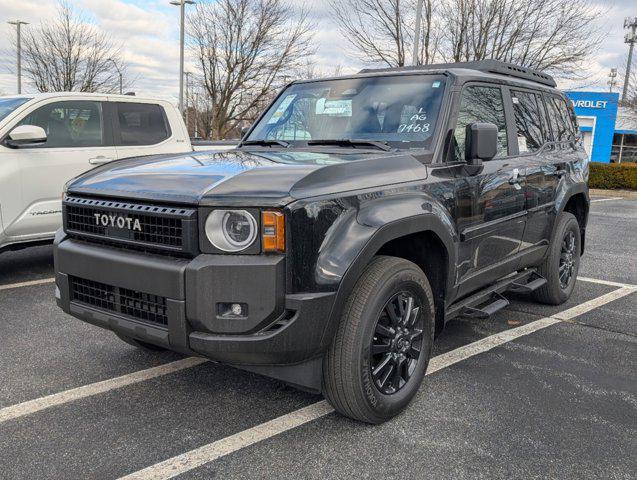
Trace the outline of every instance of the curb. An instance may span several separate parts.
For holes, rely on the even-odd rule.
[[[597,197],[618,197],[630,199],[637,199],[637,191],[625,190],[618,190],[596,189],[589,189],[589,195]]]

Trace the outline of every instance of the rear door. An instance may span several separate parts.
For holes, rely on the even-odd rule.
[[[498,155],[491,160],[484,162],[482,171],[476,175],[463,174],[456,182],[457,227],[460,238],[458,257],[459,295],[466,294],[515,270],[517,265],[516,260],[525,227],[524,167],[512,153],[509,131],[506,118],[503,92],[501,86],[480,84],[464,86],[462,93],[454,137],[456,160],[465,161],[465,127],[472,122],[488,122],[498,126]]]
[[[556,204],[561,182],[565,181],[564,177],[567,173],[580,158],[580,152],[577,147],[576,140],[577,128],[574,120],[571,116],[566,102],[561,96],[550,94],[544,94],[543,98],[546,116],[545,127],[547,142],[541,150],[539,170],[534,173],[528,173],[528,182],[527,197],[529,204],[530,216],[524,240],[530,245],[549,245],[557,213]]]
[[[39,103],[14,125],[34,125],[42,127],[47,134],[47,142],[38,146],[26,146],[16,149],[7,149],[3,151],[6,161],[13,166],[12,170],[20,187],[20,199],[10,213],[2,210],[6,235],[22,239],[32,237],[36,238],[52,234],[61,224],[61,197],[64,185],[67,181],[99,164],[113,160],[116,153],[110,138],[110,131],[101,99],[97,96],[93,98],[50,100]]]
[[[558,167],[555,163],[554,147],[549,141],[551,133],[548,123],[542,94],[536,91],[511,88],[510,93],[515,127],[516,145],[520,158],[524,161],[526,178],[525,191],[525,198],[527,214],[527,220],[524,234],[519,251],[524,252],[525,263],[534,263],[538,258],[542,257],[547,247],[555,216],[555,192],[558,179],[556,172]]]

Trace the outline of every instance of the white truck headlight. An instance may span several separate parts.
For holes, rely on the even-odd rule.
[[[205,230],[207,237],[214,247],[227,252],[237,252],[245,249],[254,243],[257,236],[257,222],[253,215],[244,210],[215,210],[209,214],[205,224]]]

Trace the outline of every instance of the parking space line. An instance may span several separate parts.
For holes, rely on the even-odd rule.
[[[25,287],[45,284],[54,283],[55,278],[45,278],[41,279],[16,283],[0,285],[0,291]],[[628,284],[587,277],[583,277],[579,276],[578,279],[586,282],[595,283],[611,286],[622,287],[628,286],[637,288],[637,285]]]
[[[591,203],[602,202],[616,200],[620,200],[623,198],[621,197],[609,197],[611,198],[607,198],[595,199],[591,200]]]
[[[207,359],[192,357],[183,359],[107,380],[102,381],[64,391],[0,409],[0,423],[34,413],[52,407],[75,401],[84,398],[155,378],[199,365],[208,361]]]
[[[616,287],[626,287],[637,288],[637,285],[623,283],[598,279],[588,277],[578,276],[578,280],[581,281]]]
[[[332,413],[334,409],[324,400],[272,420],[166,460],[120,478],[120,480],[168,480],[232,453]],[[616,290],[561,312],[551,317],[547,317],[482,339],[470,344],[432,358],[426,374],[430,374],[514,340],[563,321],[572,319],[605,304],[635,292],[634,287],[623,287]]]
[[[55,278],[44,278],[46,279],[41,279],[10,284],[0,285],[0,291],[5,290],[18,288],[31,286],[52,283],[55,281]]]

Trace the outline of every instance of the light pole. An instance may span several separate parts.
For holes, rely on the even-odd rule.
[[[117,63],[113,58],[110,58],[106,60],[112,62],[116,69],[118,73],[119,79],[119,94],[122,95],[123,93],[123,75],[118,64]]]
[[[189,103],[189,83],[190,77],[192,74],[192,72],[185,72],[185,122],[188,132],[189,130],[189,109],[188,111]]]
[[[172,0],[169,4],[181,7],[180,8],[180,60],[179,83],[179,109],[182,114],[184,113],[184,64],[185,26],[185,5],[187,4],[191,5],[195,3],[193,0]]]
[[[14,21],[9,21],[8,23],[16,26],[17,34],[17,93],[20,94],[22,93],[21,69],[21,25],[28,25],[28,23],[20,20],[16,20]]]
[[[622,97],[622,101],[625,101],[628,91],[628,87],[630,78],[630,74],[633,52],[634,46],[637,41],[637,17],[632,18],[628,17],[624,21],[624,29],[628,29],[630,31],[625,36],[625,43],[629,44],[629,51],[624,82]]]
[[[414,40],[412,62],[413,65],[419,65],[419,54],[421,31],[422,16],[423,4],[423,0],[418,0],[417,4],[416,13],[416,20],[415,25]]]
[[[608,74],[609,79],[607,83],[609,86],[609,92],[613,93],[612,92],[614,87],[617,86],[617,79],[616,81],[617,75],[617,68],[611,68],[609,75]]]

